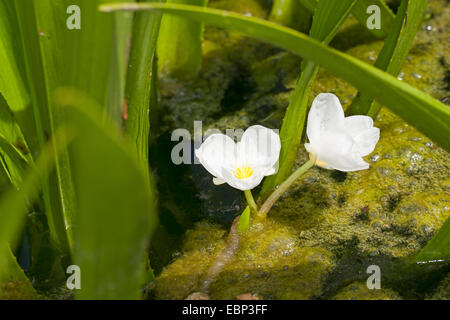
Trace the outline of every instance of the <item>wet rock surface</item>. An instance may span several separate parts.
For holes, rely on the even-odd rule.
[[[374,152],[365,159],[370,163],[370,170],[348,173],[313,168],[293,185],[282,197],[271,211],[266,221],[255,223],[242,239],[240,248],[233,262],[226,267],[208,293],[212,299],[231,299],[248,291],[264,299],[397,299],[448,298],[448,264],[431,265],[413,265],[409,259],[419,251],[450,215],[450,182],[448,153],[384,107],[375,122],[381,133],[380,140]],[[203,130],[210,128],[243,128],[256,123],[278,129],[299,71],[300,59],[288,53],[239,35],[208,27],[205,33],[205,64],[200,79],[183,84],[167,79],[162,84],[162,106],[169,111],[164,122],[167,130],[179,127],[191,129],[195,120],[203,120]],[[224,185],[220,190],[213,186],[207,173],[186,167],[183,175],[195,180],[185,188],[194,188],[191,199],[174,204],[189,211],[189,205],[194,202],[196,210],[184,217],[191,221],[180,245],[153,285],[152,296],[157,299],[183,299],[194,292],[212,260],[224,244],[231,220],[245,208],[238,194],[224,202],[219,202],[225,192],[236,192]],[[399,77],[439,99],[449,96],[448,73],[449,56],[448,49],[448,21],[449,9],[444,0],[430,2],[425,20]],[[369,35],[358,43],[350,35],[355,32],[366,33],[351,17],[344,25],[332,45],[371,64],[383,44]],[[344,107],[348,106],[357,93],[356,89],[321,69],[314,84],[312,97],[321,92],[333,92],[339,97]],[[382,273],[382,290],[368,290],[365,281],[369,275],[365,270],[372,264],[379,265]],[[302,147],[296,160],[301,166],[308,158]],[[260,15],[264,12],[255,1],[253,10]]]
[[[429,299],[436,300],[450,300],[450,274],[448,274],[438,285],[436,289],[433,293],[429,295]]]
[[[338,292],[333,298],[335,300],[398,300],[402,298],[395,292],[389,289],[368,289],[366,283],[359,282],[355,282],[347,286]]]

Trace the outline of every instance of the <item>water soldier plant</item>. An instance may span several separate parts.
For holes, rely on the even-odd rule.
[[[322,93],[315,98],[310,109],[308,118],[307,133],[309,142],[304,145],[310,156],[310,160],[296,171],[277,188],[259,210],[250,191],[259,185],[264,177],[275,174],[278,170],[278,159],[281,146],[279,137],[272,130],[258,125],[248,128],[242,136],[241,141],[236,144],[229,136],[221,134],[214,134],[208,137],[195,152],[201,164],[214,176],[213,181],[215,185],[226,183],[235,188],[244,191],[249,207],[257,214],[265,217],[273,204],[290,185],[305,172],[314,165],[327,169],[334,169],[346,172],[368,169],[370,165],[361,158],[368,155],[375,149],[379,136],[379,129],[373,126],[373,120],[367,116],[352,116],[345,118],[343,109],[336,95]]]
[[[396,272],[425,280],[415,287],[435,288],[444,277],[450,256],[450,226],[447,209],[441,207],[446,180],[445,163],[437,167],[450,148],[450,108],[439,100],[398,78],[428,7],[427,0],[400,0],[398,6],[379,0],[276,0],[268,4],[258,0],[239,1],[217,0],[138,1],[76,0],[79,11],[67,11],[73,0],[0,1],[0,298],[136,299],[146,298],[149,289],[155,298],[233,298],[238,293],[261,293],[266,298],[300,298],[344,296],[348,293],[337,278],[356,279],[348,273],[362,274],[351,258],[364,252],[363,261],[383,264],[388,285],[403,289],[402,295],[424,297],[391,276]],[[210,176],[202,181],[196,168],[190,173],[188,193],[185,188],[186,181],[178,166],[176,184],[166,179],[165,172],[173,169],[165,161],[167,131],[188,112],[216,121],[224,115],[245,118],[246,102],[261,98],[265,105],[277,104],[282,115],[276,126],[256,111],[239,141],[218,133],[208,136],[193,153]],[[191,201],[219,207],[225,198],[232,198],[233,218],[225,223],[229,233],[203,219],[194,227],[172,212],[191,210],[184,203],[207,179],[209,191],[220,195],[219,200],[205,193]],[[374,66],[338,48],[342,26],[352,19],[358,24],[352,26],[379,41]],[[81,269],[81,290],[67,290],[68,265]],[[265,81],[279,80],[272,90],[255,90],[254,72],[260,67]],[[376,176],[389,182],[389,198],[371,190]],[[405,146],[388,151],[398,138],[413,146],[426,137],[434,141],[412,150]],[[417,201],[398,188],[409,189],[413,194],[432,183],[434,187]],[[380,28],[367,28],[373,13],[371,6],[379,8]],[[359,91],[350,97],[338,89],[344,81]],[[431,153],[419,170],[416,165],[422,147]],[[325,76],[337,81],[318,91],[316,85]],[[316,225],[332,233],[319,232],[320,242],[310,239]],[[333,193],[326,189],[334,180],[347,180]],[[382,105],[407,122],[396,128],[391,114]],[[167,105],[167,101],[187,105],[182,113]],[[247,203],[243,209],[234,189],[243,191]],[[183,233],[185,252],[177,256],[178,241]],[[388,168],[377,163],[406,156]],[[323,212],[330,202],[336,203],[332,217]],[[413,126],[426,136],[406,136]],[[79,29],[66,27],[68,18],[79,22]],[[269,102],[274,90],[286,100]],[[167,183],[178,195],[172,198],[165,194]],[[292,85],[286,85],[286,74],[294,74]],[[431,264],[431,275],[418,268]],[[350,234],[341,226],[348,224],[356,231]],[[233,105],[223,112],[214,104],[218,99],[220,107]],[[413,210],[417,207],[427,213],[419,217]],[[177,232],[165,230],[168,224],[176,225]],[[411,177],[423,174],[423,179],[407,180]],[[200,249],[195,245],[203,241],[208,244]],[[383,241],[379,234],[396,241]],[[404,162],[413,163],[403,171]]]

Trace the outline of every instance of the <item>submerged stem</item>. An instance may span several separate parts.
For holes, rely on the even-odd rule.
[[[258,208],[251,192],[251,190],[245,190],[244,193],[248,204],[251,210],[256,213],[257,211],[258,213]]]
[[[239,235],[237,229],[238,223],[240,216],[237,216],[233,222],[229,233],[225,247],[221,249],[221,250],[211,264],[205,276],[200,284],[199,291],[203,293],[208,293],[211,284],[217,279],[219,275],[227,264],[233,259],[239,247]]]
[[[312,157],[293,173],[273,192],[267,199],[261,207],[258,213],[258,218],[265,218],[267,214],[270,210],[274,204],[280,197],[293,183],[296,180],[315,164],[316,158]]]

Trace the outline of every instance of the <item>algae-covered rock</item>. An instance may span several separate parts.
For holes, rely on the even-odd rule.
[[[165,268],[159,276],[152,289],[152,293],[156,299],[185,299],[192,293],[196,291],[197,286],[212,260],[225,243],[224,238],[227,231],[217,225],[206,222],[201,222],[196,224],[195,228],[188,231],[185,236],[184,246],[182,252],[174,262]]]
[[[383,289],[385,288],[377,289],[368,289],[366,283],[356,282],[347,286],[338,292],[333,298],[335,300],[398,300],[402,298],[395,292],[389,289]]]
[[[211,299],[232,299],[241,294],[255,294],[264,299],[300,299],[323,298],[350,299],[382,299],[423,298],[429,293],[428,274],[421,266],[410,267],[410,260],[428,241],[450,215],[450,164],[448,153],[404,121],[384,107],[375,122],[381,133],[380,140],[374,152],[366,158],[370,165],[370,169],[357,172],[345,173],[313,167],[287,191],[271,210],[266,221],[255,223],[240,241],[240,247],[233,261],[226,266],[208,292]],[[168,109],[166,125],[173,128],[182,127],[190,129],[194,120],[203,120],[203,130],[210,128],[243,128],[258,123],[274,128],[279,128],[300,68],[300,59],[291,54],[231,32],[208,28],[205,33],[204,69],[199,79],[190,83],[167,82],[163,92],[162,104]],[[443,0],[430,1],[425,20],[399,78],[444,101],[449,94],[448,75],[449,52],[445,49],[449,36],[446,17],[450,10]],[[198,290],[200,282],[215,255],[224,247],[229,228],[202,220],[186,233],[183,248],[177,258],[163,270],[156,280],[152,290],[156,299],[181,299]],[[374,63],[383,42],[374,38],[353,18],[349,18],[344,24],[332,45],[368,63]],[[333,92],[339,97],[344,107],[348,107],[358,90],[321,68],[312,89],[311,100],[320,92]],[[384,287],[380,290],[369,290],[365,285],[367,267],[373,264],[380,266]],[[198,202],[208,199],[213,184],[199,191]],[[297,157],[297,167],[309,158],[302,146]],[[442,270],[437,267],[433,271],[433,281],[442,277]],[[237,206],[232,211],[237,216],[244,207]],[[356,37],[350,36],[355,32],[364,36]],[[226,187],[222,186],[221,192],[227,192]]]
[[[380,128],[381,138],[375,150],[366,160],[371,163],[370,169],[357,172],[345,173],[314,168],[295,183],[269,215],[280,223],[292,226],[298,230],[301,243],[306,246],[321,246],[338,253],[349,243],[360,254],[368,256],[386,255],[393,257],[405,257],[418,251],[450,214],[449,207],[450,195],[447,191],[450,184],[448,154],[399,118],[384,110],[374,125]],[[299,157],[299,163],[306,161],[307,155],[303,150]]]
[[[210,289],[210,295],[212,299],[232,299],[241,294],[249,292],[265,299],[306,299],[318,296],[322,293],[321,287],[328,273],[334,265],[332,254],[328,251],[321,248],[305,247],[299,246],[297,234],[287,227],[268,221],[263,224],[257,223],[252,228],[242,239],[240,248],[233,262],[227,265],[217,281],[213,283]],[[200,281],[204,275],[212,260],[223,246],[226,233],[223,229],[209,223],[203,222],[197,224],[195,228],[187,232],[185,244],[182,255],[173,263],[163,270],[155,283],[153,290],[156,299],[183,299],[197,290]]]
[[[14,281],[10,281],[0,284],[0,300],[33,300],[39,298],[36,292],[31,285],[28,280],[16,280]]]
[[[429,299],[434,300],[450,300],[450,272],[439,284],[437,288],[433,294],[429,297]]]
[[[216,299],[229,299],[243,293],[250,292],[266,299],[306,299],[322,295],[322,285],[327,275],[334,266],[334,261],[331,252],[321,248],[300,246],[297,234],[290,228],[268,221],[268,222],[255,224],[252,228],[241,240],[241,246],[233,262],[227,265],[218,279],[211,287],[211,298]]]
[[[2,258],[0,261],[0,300],[21,300],[25,299],[28,300],[37,298],[37,293],[29,280],[19,265],[9,246],[2,250]]]

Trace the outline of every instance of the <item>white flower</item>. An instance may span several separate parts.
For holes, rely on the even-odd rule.
[[[214,134],[208,137],[195,152],[200,162],[206,169],[210,173],[214,176],[213,181],[215,185],[226,183],[233,187],[244,191],[250,190],[259,185],[264,177],[276,173],[278,168],[278,161],[281,145],[279,136],[272,130],[259,125],[255,125],[248,128],[243,134],[240,142],[235,143],[233,139],[224,134]]]
[[[369,164],[361,158],[371,153],[379,139],[379,129],[373,126],[373,121],[370,117],[360,115],[345,117],[343,109],[338,99],[334,94],[328,93],[320,93],[314,100],[308,116],[307,129],[307,134],[309,141],[305,146],[310,155],[316,157],[316,165],[320,166],[327,169],[336,169],[342,171],[355,171],[369,168]]]

